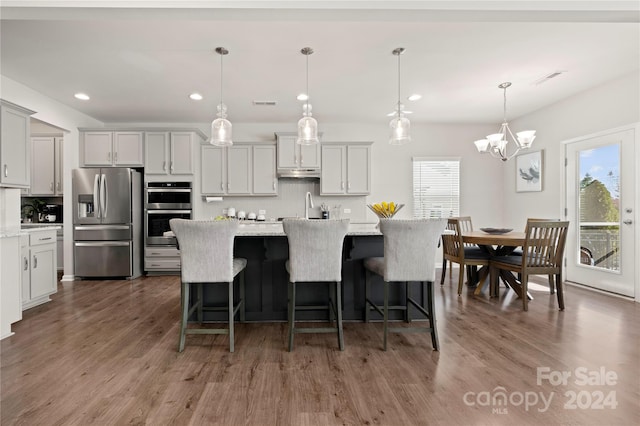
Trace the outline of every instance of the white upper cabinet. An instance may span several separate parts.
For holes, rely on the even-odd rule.
[[[257,195],[277,195],[278,189],[278,183],[276,173],[276,145],[253,145],[253,193]]]
[[[146,132],[145,143],[145,175],[192,175],[194,172],[194,151],[193,147],[196,139],[194,132],[188,131],[183,132]]]
[[[31,137],[32,150],[31,159],[31,187],[26,193],[31,195],[46,196],[56,196],[63,195],[63,183],[62,179],[63,162],[62,147],[63,139],[60,137],[39,137]]]
[[[82,131],[81,135],[80,152],[80,163],[82,167],[102,167],[107,166],[130,167],[142,167],[144,159],[143,154],[143,133],[135,131]]]
[[[368,195],[371,190],[371,142],[361,142],[335,143],[323,143],[321,148],[322,156],[322,166],[320,186],[320,191],[321,195]]]
[[[309,145],[301,145],[296,143],[297,135],[293,133],[276,133],[277,143],[277,170],[293,170],[298,169],[313,170],[320,169],[320,148],[321,144]]]
[[[30,154],[31,150],[30,131],[30,117],[34,112],[5,101],[0,101],[0,186],[5,187],[13,187],[24,188],[30,186]]]
[[[236,143],[232,146],[227,148],[205,145],[201,145],[201,188],[203,194],[212,195],[277,195],[276,159],[275,152],[275,145],[262,143]]]

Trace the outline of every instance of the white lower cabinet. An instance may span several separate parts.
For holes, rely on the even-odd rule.
[[[50,300],[49,296],[57,291],[57,238],[55,230],[43,230],[41,231],[32,231],[21,236],[21,254],[22,282],[22,309],[25,310],[46,302]]]
[[[22,319],[22,314],[20,294],[20,261],[19,263],[20,236],[16,235],[15,236],[5,237],[0,236],[0,339],[7,337],[13,334],[11,330],[11,324],[16,322]]]
[[[181,268],[180,251],[175,247],[145,247],[144,256],[144,270],[150,273],[159,272],[179,272]]]

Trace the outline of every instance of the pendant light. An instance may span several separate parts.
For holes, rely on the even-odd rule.
[[[391,132],[389,142],[390,145],[402,145],[411,142],[410,129],[410,121],[404,116],[403,109],[400,99],[400,55],[404,53],[405,49],[400,47],[393,50],[392,53],[398,57],[398,93],[397,112],[395,117],[390,121],[390,130]]]
[[[229,53],[229,51],[223,47],[217,47],[214,51],[220,55],[220,103],[217,107],[217,118],[212,121],[211,126],[211,137],[209,141],[210,144],[218,146],[229,146],[233,145],[232,138],[232,124],[226,118],[227,107],[223,102],[223,90],[222,92],[223,84],[223,57]]]
[[[306,103],[303,107],[303,117],[298,122],[298,136],[296,142],[302,145],[313,145],[319,143],[318,132],[318,125],[316,120],[312,117],[311,108],[309,101],[308,68],[308,63],[309,55],[313,54],[313,49],[309,47],[305,47],[301,51],[302,54],[306,56]]]

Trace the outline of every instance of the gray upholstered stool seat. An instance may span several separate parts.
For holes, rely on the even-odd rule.
[[[247,260],[242,258],[233,258],[234,237],[237,232],[238,222],[230,220],[216,221],[205,221],[178,219],[172,219],[169,225],[175,234],[180,248],[181,264],[181,320],[178,350],[182,352],[185,344],[186,334],[229,334],[229,351],[234,353],[234,317],[239,310],[240,322],[244,321],[244,270],[247,264]],[[203,311],[228,311],[228,328],[187,328],[189,318],[196,312],[198,321],[202,324],[203,318]],[[209,307],[203,305],[203,284],[226,284],[228,288],[228,302],[226,306]],[[197,291],[197,300],[190,308],[190,285],[195,283]],[[237,304],[234,300],[234,279],[239,275],[239,299]]]
[[[365,294],[365,322],[369,321],[370,311],[374,310],[383,316],[383,348],[387,351],[387,340],[388,332],[430,332],[434,350],[439,350],[439,345],[436,326],[433,283],[435,279],[435,258],[438,242],[446,224],[446,219],[418,219],[412,220],[380,219],[380,229],[384,237],[384,257],[373,257],[364,259],[364,266],[366,271]],[[388,327],[389,317],[389,310],[394,309],[404,310],[405,322],[410,322],[410,306],[414,307],[429,319],[429,327],[404,327],[392,328]],[[370,299],[369,294],[373,274],[383,277],[384,295],[383,305],[379,306]],[[403,282],[405,286],[405,305],[389,306],[389,284]],[[423,288],[426,303],[419,303],[409,296],[409,282],[419,281]]]
[[[288,239],[289,247],[289,259],[285,265],[289,275],[289,291],[288,320],[289,324],[288,347],[290,352],[293,348],[294,333],[317,333],[336,332],[340,350],[344,350],[344,344],[342,320],[342,253],[344,238],[348,230],[349,220],[322,220],[288,219],[283,221],[283,227]],[[329,282],[334,284],[327,305],[316,305],[296,306],[296,286],[300,283],[314,283],[317,282]],[[295,326],[295,318],[296,310],[321,310],[328,309],[330,322],[333,322],[333,315],[336,315],[336,326],[323,328],[319,327],[305,328]]]

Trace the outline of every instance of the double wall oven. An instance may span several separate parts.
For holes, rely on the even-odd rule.
[[[145,218],[145,272],[154,273],[176,272],[180,270],[180,260],[175,237],[166,234],[170,231],[169,221],[175,218],[192,219],[192,187],[191,182],[147,182],[145,189],[144,202]]]

